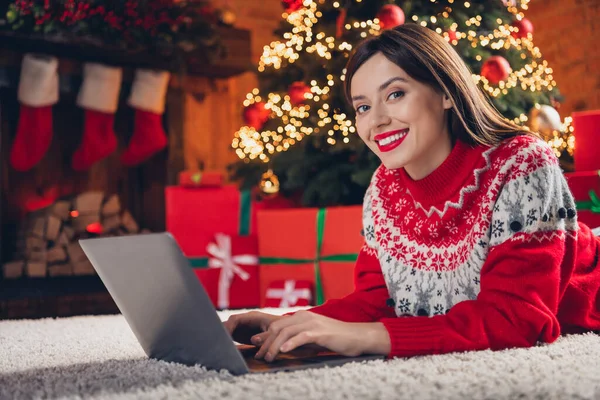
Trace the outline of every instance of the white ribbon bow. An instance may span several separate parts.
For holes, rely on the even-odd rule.
[[[296,281],[294,280],[286,280],[283,289],[275,289],[271,288],[267,290],[266,295],[267,298],[276,299],[281,299],[279,307],[288,307],[296,305],[299,299],[307,299],[310,303],[311,297],[311,292],[308,288],[300,289],[295,289]]]
[[[207,251],[210,256],[208,262],[209,268],[222,268],[219,277],[218,300],[218,308],[225,309],[229,307],[229,293],[231,285],[235,275],[239,276],[242,280],[247,281],[251,275],[241,268],[240,265],[252,266],[253,265],[258,265],[259,261],[256,255],[245,254],[232,256],[231,237],[225,234],[217,233],[215,236],[216,244],[211,242],[207,247]]]

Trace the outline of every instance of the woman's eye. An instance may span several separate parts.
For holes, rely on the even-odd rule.
[[[367,111],[368,110],[368,106],[364,105],[360,105],[362,106],[357,107],[356,111],[359,115],[360,114]]]
[[[405,93],[402,91],[394,91],[396,92],[392,92],[388,97],[388,99],[395,99],[404,96]]]

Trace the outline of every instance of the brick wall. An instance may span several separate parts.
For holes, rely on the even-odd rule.
[[[600,0],[532,0],[526,16],[531,20],[534,26],[534,41],[541,51],[543,56],[554,71],[554,76],[561,94],[565,95],[565,100],[559,110],[560,114],[564,118],[574,111],[600,109],[600,46],[597,39],[600,34]]]

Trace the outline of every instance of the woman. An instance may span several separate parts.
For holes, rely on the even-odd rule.
[[[282,317],[256,312],[232,316],[224,325],[236,340],[261,346],[256,356],[271,361],[280,353],[305,345],[323,347],[345,355],[383,354],[389,357],[530,346],[540,342],[552,343],[562,333],[600,329],[600,272],[599,264],[600,242],[585,225],[578,223],[573,199],[553,152],[546,143],[502,118],[473,82],[471,73],[450,44],[429,29],[407,24],[361,43],[347,65],[346,93],[356,112],[356,125],[359,136],[383,162],[374,174],[364,199],[363,217],[365,240],[355,267],[356,290],[345,298],[329,301],[321,306]]]

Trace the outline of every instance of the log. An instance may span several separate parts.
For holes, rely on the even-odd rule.
[[[116,231],[121,225],[121,219],[120,215],[116,214],[109,217],[104,218],[103,223],[102,221],[104,235],[105,234],[109,232]]]
[[[45,234],[45,232],[46,218],[38,217],[33,222],[33,224],[30,230],[30,233],[40,238],[44,238]]]
[[[99,215],[101,210],[102,203],[104,199],[104,195],[103,192],[97,192],[91,191],[80,194],[75,200],[74,205],[74,210],[78,212],[80,216],[83,214],[95,214]]]
[[[55,246],[47,250],[46,256],[47,264],[64,264],[68,262],[68,257],[67,252],[65,247],[61,246]]]
[[[65,276],[69,276],[73,275],[73,269],[71,264],[69,263],[64,264],[49,265],[48,268],[48,274],[50,277]]]
[[[111,216],[117,214],[121,211],[121,206],[120,201],[118,195],[112,195],[108,200],[102,207],[101,214],[104,218],[105,217]]]
[[[22,277],[24,272],[24,261],[20,260],[21,261],[14,261],[3,264],[3,275],[5,279],[14,279]]]
[[[72,242],[67,245],[66,252],[67,250],[69,260],[73,263],[74,262],[79,262],[87,259],[86,255],[85,254],[79,244],[80,243],[74,242]]]
[[[35,278],[39,278],[46,277],[47,271],[47,266],[46,262],[27,261],[25,265],[25,275],[29,277]]]
[[[70,242],[69,238],[67,234],[64,230],[65,228],[69,228],[65,226],[63,229],[63,232],[61,232],[56,243],[58,245],[67,246]]]
[[[55,242],[58,238],[61,226],[62,226],[62,220],[54,215],[49,215],[47,220],[46,227],[46,234],[45,236],[46,240]]]
[[[41,238],[42,237],[32,236],[28,236],[25,241],[25,253],[37,250],[45,250],[47,246],[47,241]]]
[[[130,212],[126,210],[123,214],[122,217],[122,224],[123,228],[128,232],[126,233],[138,233],[139,231],[139,227]]]
[[[70,219],[71,203],[68,201],[57,201],[53,206],[52,210],[52,214],[57,217],[63,221],[66,221]]]
[[[73,239],[75,235],[75,230],[71,227],[67,225],[64,225],[63,228],[63,233],[64,233],[67,240],[66,244],[70,243]]]
[[[32,262],[43,262],[45,263],[47,259],[47,250],[45,249],[31,249],[33,250],[28,250],[25,254],[25,258],[27,262],[31,261]]]
[[[93,275],[96,273],[90,261],[86,258],[84,260],[74,261],[72,260],[70,264],[72,268],[72,271],[73,275]]]

